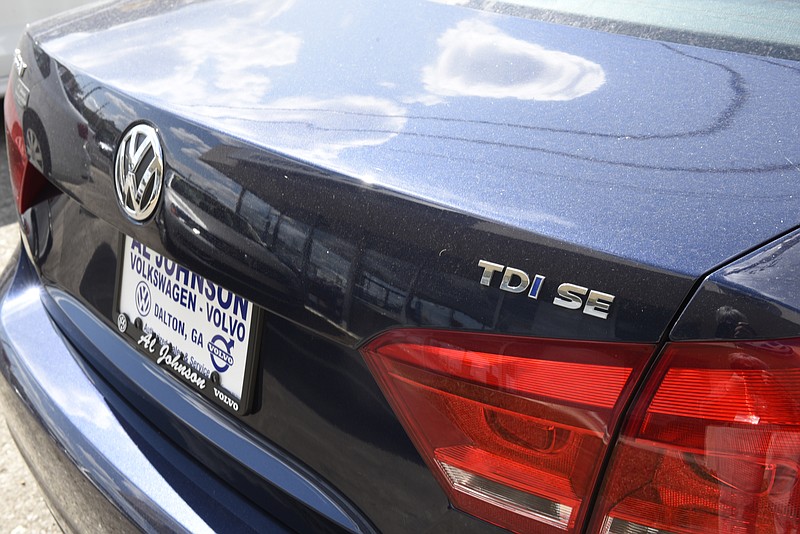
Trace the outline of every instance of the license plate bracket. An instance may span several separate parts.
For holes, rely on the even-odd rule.
[[[261,310],[251,302],[154,251],[129,236],[123,235],[120,240],[119,261],[114,310],[118,331],[134,345],[139,353],[151,360],[173,377],[229,412],[240,416],[248,413],[252,407],[261,325]]]

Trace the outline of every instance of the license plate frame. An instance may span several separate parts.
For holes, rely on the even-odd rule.
[[[263,322],[261,307],[166,257],[123,233],[119,237],[117,270],[115,282],[113,314],[118,332],[131,343],[139,354],[149,359],[170,376],[230,413],[241,416],[251,411],[255,394],[256,371],[260,354],[260,341]],[[148,273],[152,273],[151,267],[162,276],[175,276],[177,283],[184,272],[186,281],[202,280],[202,288],[213,287],[221,302],[223,291],[230,296],[230,308],[245,315],[245,340],[228,337],[243,327],[229,328],[225,335],[226,339],[201,334],[220,329],[204,321],[201,327],[188,316],[182,318],[166,314],[176,321],[183,321],[184,340],[174,331],[168,333],[164,314],[158,319],[157,307],[170,297],[154,287],[148,291],[149,308],[143,318],[138,312],[138,304],[131,305],[131,298],[137,302],[138,295],[130,296],[131,278],[138,290],[139,282],[152,287],[152,279],[132,268],[137,257],[148,263]],[[228,380],[215,362],[221,362],[225,369],[224,373],[238,365],[241,372],[241,385],[237,379]],[[245,350],[234,350],[237,342],[245,342]],[[194,331],[201,331],[200,344],[194,337]],[[188,341],[187,329],[192,329],[192,343]],[[210,299],[206,299],[199,309],[203,312]],[[201,290],[195,299],[209,296]],[[173,265],[173,273],[167,274],[167,265]],[[197,290],[198,286],[189,284],[188,291]],[[229,310],[219,310],[222,316]],[[184,283],[180,290],[188,289]],[[244,362],[241,356],[244,351]]]

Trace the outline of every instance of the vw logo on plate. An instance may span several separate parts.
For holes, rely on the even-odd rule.
[[[163,158],[161,146],[155,129],[147,124],[137,124],[128,130],[122,139],[117,149],[115,164],[115,185],[119,205],[128,216],[137,221],[144,221],[155,211],[161,192],[163,180]]]
[[[137,286],[135,296],[136,309],[143,318],[149,314],[151,306],[151,297],[149,288],[146,283],[142,281]]]

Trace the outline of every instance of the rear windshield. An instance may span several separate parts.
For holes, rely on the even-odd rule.
[[[479,9],[558,23],[647,38],[788,59],[800,59],[800,1],[795,0],[509,0],[502,2],[487,0],[443,0],[448,3],[456,3]]]

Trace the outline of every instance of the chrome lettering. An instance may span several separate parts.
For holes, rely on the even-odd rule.
[[[589,290],[584,287],[568,283],[562,283],[558,289],[558,296],[555,297],[553,304],[569,309],[578,309],[584,304],[581,296],[586,294]]]
[[[593,290],[589,292],[586,304],[584,308],[583,313],[603,319],[608,317],[610,307],[616,296],[609,294]]]
[[[539,298],[546,276],[539,274],[532,275],[521,269],[481,259],[477,265],[483,269],[480,280],[480,285],[491,286],[495,273],[502,273],[498,289],[511,293],[524,293],[527,289],[527,297],[535,300]],[[552,301],[554,305],[567,309],[577,310],[581,309],[584,314],[603,319],[607,319],[616,296],[571,283],[561,283],[557,289],[557,294]]]
[[[481,259],[477,264],[484,269],[480,282],[481,284],[486,286],[490,286],[493,275],[496,272],[502,272],[505,267],[502,265],[485,260]]]
[[[501,283],[500,288],[502,290],[514,293],[520,293],[525,291],[530,284],[530,278],[528,274],[521,270],[510,267],[506,267]],[[515,285],[515,277],[519,279]]]

